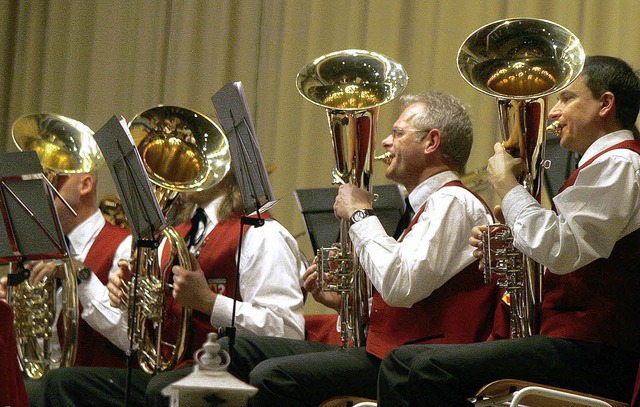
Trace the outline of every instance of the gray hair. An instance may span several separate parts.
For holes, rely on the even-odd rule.
[[[414,118],[413,124],[417,130],[425,130],[438,129],[442,132],[441,145],[445,161],[459,172],[463,171],[469,157],[473,141],[473,126],[468,110],[458,99],[451,95],[443,92],[425,92],[419,94],[403,95],[400,99],[403,109],[411,104],[419,103],[424,105],[423,113]]]

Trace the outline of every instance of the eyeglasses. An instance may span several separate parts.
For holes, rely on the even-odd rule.
[[[391,135],[394,140],[397,139],[401,138],[408,134],[417,133],[425,133],[430,131],[430,129],[421,130],[417,129],[409,128],[405,129],[401,128],[393,128],[391,132]]]

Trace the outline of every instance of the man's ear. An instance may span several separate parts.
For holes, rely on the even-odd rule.
[[[80,192],[83,196],[84,195],[88,193],[94,189],[95,182],[96,180],[92,175],[88,174],[83,174],[82,176],[81,183]]]
[[[601,106],[600,113],[601,116],[605,116],[611,114],[615,115],[615,95],[611,92],[604,92],[600,97]]]
[[[423,141],[424,143],[425,153],[430,153],[438,150],[441,142],[441,131],[438,129],[431,129],[425,137]]]

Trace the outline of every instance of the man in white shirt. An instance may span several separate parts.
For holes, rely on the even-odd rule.
[[[404,185],[409,193],[409,201],[416,214],[399,241],[388,235],[372,209],[371,194],[351,184],[341,185],[334,206],[336,217],[350,222],[349,235],[356,253],[375,290],[366,337],[366,346],[343,349],[335,345],[267,337],[240,336],[236,342],[229,371],[258,388],[258,394],[251,400],[254,406],[315,406],[335,396],[349,395],[370,398],[376,398],[378,368],[382,358],[394,347],[407,343],[465,343],[488,339],[492,332],[494,311],[497,303],[497,287],[484,284],[468,241],[468,234],[472,227],[490,222],[492,218],[489,208],[473,193],[464,186],[456,173],[463,170],[471,149],[473,134],[471,120],[465,107],[451,95],[439,91],[401,97],[404,109],[394,125],[391,133],[381,144],[391,155],[386,173],[388,178]],[[339,310],[340,300],[337,293],[320,292],[317,287],[318,274],[314,263],[306,272],[304,287],[321,303]]]
[[[467,398],[472,396],[483,386],[498,379],[517,379],[584,392],[626,402],[630,402],[640,355],[640,267],[640,142],[634,138],[635,125],[640,107],[640,79],[628,64],[617,58],[602,56],[586,57],[584,69],[576,81],[560,92],[558,101],[549,114],[549,118],[560,122],[560,146],[582,156],[578,167],[553,200],[555,210],[544,209],[515,179],[522,171],[522,161],[509,155],[500,143],[494,146],[495,155],[488,162],[489,179],[497,193],[503,198],[501,211],[514,237],[514,246],[535,261],[547,267],[544,277],[540,334],[529,337],[467,345],[401,347],[392,352],[383,362],[380,373],[379,403],[384,406],[468,406]],[[487,227],[473,228],[470,245],[481,247],[481,231]],[[483,257],[479,248],[474,255]]]
[[[195,222],[181,225],[177,229],[185,236],[193,255],[198,257],[196,270],[187,270],[181,266],[173,266],[173,297],[176,301],[168,307],[173,311],[176,305],[193,309],[191,335],[185,354],[189,356],[204,343],[208,333],[231,325],[236,281],[236,256],[241,248],[239,267],[240,276],[235,325],[238,332],[300,339],[304,337],[303,298],[299,279],[306,266],[295,240],[287,230],[267,215],[263,227],[241,226],[242,203],[234,176],[231,172],[219,184],[208,190],[186,194],[184,199],[195,204],[206,217],[206,223]],[[73,368],[60,370],[44,377],[49,406],[62,402],[80,405],[87,399],[98,400],[100,405],[121,405],[124,400],[127,376],[127,369],[81,369]],[[190,373],[193,366],[151,375],[137,369],[132,372],[129,402],[133,405],[158,405],[169,401],[159,393],[166,385]],[[112,304],[119,306],[122,299],[122,279],[127,277],[124,268],[111,275],[109,287]],[[114,383],[110,386],[96,386],[95,383]],[[241,230],[243,234],[242,247],[238,247]]]
[[[62,230],[67,238],[74,272],[78,279],[77,293],[81,309],[77,341],[77,352],[74,366],[125,366],[125,353],[106,339],[113,336],[114,327],[122,316],[109,304],[106,285],[108,281],[109,272],[118,268],[117,264],[120,259],[130,257],[131,249],[130,231],[107,223],[98,206],[97,199],[97,176],[95,172],[81,174],[59,175],[56,187],[60,194],[78,216],[74,215],[60,199],[55,198],[55,204]],[[35,284],[47,276],[52,276],[56,271],[56,264],[51,261],[35,261],[24,265],[31,270],[30,283]],[[42,394],[39,381],[28,379],[26,383],[30,401],[33,405]],[[56,326],[54,324],[54,334],[51,339],[54,354],[60,352]],[[0,297],[6,298],[6,278],[0,284]],[[60,297],[61,289],[56,294]],[[104,323],[105,319],[111,322]]]

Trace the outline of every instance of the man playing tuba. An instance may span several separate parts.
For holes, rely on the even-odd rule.
[[[207,333],[231,324],[240,223],[240,216],[244,211],[234,174],[230,171],[220,183],[204,191],[187,193],[183,198],[196,205],[192,221],[178,227],[198,260],[196,270],[188,270],[181,266],[173,266],[173,302],[168,305],[170,318],[179,318],[175,313],[176,305],[193,308],[191,340],[187,345],[187,355],[192,355],[204,342]],[[303,298],[300,286],[300,277],[306,266],[295,240],[288,231],[272,218],[268,218],[262,227],[249,227],[244,230],[236,320],[236,326],[240,334],[268,335],[296,339],[304,338]],[[70,368],[56,370],[43,378],[48,405],[71,405],[82,405],[86,399],[97,400],[96,404],[120,406],[124,400],[127,375],[126,369]],[[137,369],[133,371],[130,405],[168,405],[169,399],[162,396],[160,392],[166,385],[192,372],[192,365],[181,369],[164,371],[153,376]],[[123,297],[121,282],[127,270],[121,270],[110,277],[109,294],[114,305],[119,306]],[[196,221],[196,213],[205,215],[202,223]],[[114,383],[110,387],[95,383]],[[120,330],[121,336],[126,337],[126,330]]]
[[[640,356],[640,308],[637,300],[640,293],[640,268],[637,261],[640,247],[640,144],[633,134],[640,107],[640,79],[628,64],[617,58],[602,56],[586,57],[583,71],[575,82],[560,92],[557,104],[550,110],[549,118],[559,122],[560,146],[581,155],[579,166],[553,200],[555,210],[545,209],[519,185],[516,178],[522,171],[522,162],[510,156],[499,143],[494,146],[495,155],[488,162],[489,180],[502,198],[502,210],[507,224],[512,230],[515,247],[547,268],[545,272],[540,335],[507,340],[465,345],[401,347],[395,350],[383,361],[380,373],[379,403],[383,406],[468,406],[467,400],[482,386],[499,379],[517,379],[584,392],[625,402],[630,402]],[[482,228],[473,228],[470,245],[480,248]],[[480,258],[483,252],[479,249],[474,254]]]
[[[485,340],[491,335],[494,310],[497,303],[497,287],[484,284],[468,241],[468,232],[472,226],[484,224],[493,218],[485,204],[462,184],[456,173],[464,169],[472,144],[472,124],[466,109],[451,95],[435,92],[402,97],[404,109],[394,125],[392,132],[381,144],[390,154],[386,176],[406,187],[410,204],[417,212],[399,240],[387,234],[372,210],[371,194],[349,183],[341,186],[333,208],[338,219],[351,220],[349,232],[354,249],[375,289],[365,346],[348,348],[316,342],[294,341],[277,338],[239,336],[229,371],[259,389],[252,402],[255,406],[316,406],[328,398],[345,394],[368,398],[376,398],[378,368],[382,358],[394,347],[408,343],[464,343]],[[317,266],[313,264],[306,272],[304,286],[318,301],[338,309],[340,298],[338,293],[319,292]]]
[[[77,214],[76,217],[56,196],[55,203],[62,229],[68,239],[74,267],[78,277],[78,295],[82,310],[78,333],[77,353],[74,366],[85,366],[124,367],[126,360],[125,353],[107,339],[113,324],[119,324],[120,315],[109,305],[106,286],[110,271],[118,268],[118,260],[129,256],[131,244],[130,232],[126,229],[111,225],[106,221],[98,207],[97,198],[97,173],[93,171],[88,173],[75,174],[60,176],[57,188],[60,194]],[[34,285],[46,277],[52,278],[58,275],[54,261],[34,261],[24,266],[31,270],[30,283]],[[32,405],[39,404],[46,395],[42,392],[40,380],[26,379],[28,396]],[[0,283],[0,297],[6,298],[6,277]]]

